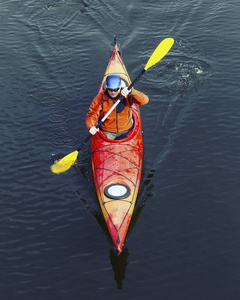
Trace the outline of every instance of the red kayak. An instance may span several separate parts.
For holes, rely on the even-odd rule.
[[[92,167],[95,185],[99,201],[105,221],[114,244],[119,254],[121,253],[124,242],[132,216],[137,197],[142,170],[143,147],[142,134],[142,129],[139,106],[135,104],[132,107],[132,111],[134,122],[133,128],[126,138],[119,140],[109,140],[101,130],[91,138],[91,151]],[[122,86],[129,86],[131,81],[120,54],[117,44],[115,43],[100,87],[99,92],[105,88],[105,83],[106,77],[110,74],[118,74],[122,79]]]
[[[121,253],[124,242],[132,216],[138,192],[142,170],[143,147],[142,134],[142,129],[139,106],[133,103],[132,108],[132,114],[134,122],[133,128],[124,139],[118,140],[109,140],[101,130],[93,136],[89,133],[87,137],[77,149],[52,165],[51,171],[58,174],[67,170],[76,163],[79,152],[91,136],[91,151],[92,167],[95,185],[100,205],[107,225],[114,244],[118,252]],[[110,74],[118,74],[122,80],[122,86],[128,86],[132,87],[135,83],[144,73],[147,70],[158,62],[168,53],[174,42],[173,38],[165,38],[157,47],[149,59],[146,65],[132,83],[122,59],[116,43],[113,47],[112,51],[99,91],[100,93],[105,87],[105,83],[106,77]],[[99,123],[97,129],[101,124],[116,107],[115,106],[122,100],[118,99],[112,107]]]

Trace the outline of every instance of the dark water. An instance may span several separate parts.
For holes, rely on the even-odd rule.
[[[99,1],[89,0],[35,1],[3,0],[0,4],[0,38],[1,143],[0,162],[1,166],[0,215],[0,299],[99,299],[236,300],[240,298],[240,137],[239,70],[240,25],[239,21],[240,7],[238,0],[154,1]],[[145,168],[136,211],[123,253],[120,257],[116,256],[102,219],[92,185],[88,144],[79,156],[78,166],[61,175],[51,174],[50,167],[53,157],[73,152],[86,136],[85,119],[89,104],[97,91],[110,55],[112,41],[116,34],[125,63],[132,79],[138,74],[159,42],[167,37],[175,38],[175,44],[169,53],[161,62],[146,73],[136,87],[150,96],[150,103],[141,109],[144,132]]]

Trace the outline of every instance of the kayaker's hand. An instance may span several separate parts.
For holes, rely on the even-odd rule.
[[[99,130],[99,128],[97,128],[94,126],[90,128],[89,132],[93,135],[95,135]]]
[[[126,87],[121,90],[121,94],[126,98],[127,96],[131,91],[130,89],[129,91],[127,87]]]

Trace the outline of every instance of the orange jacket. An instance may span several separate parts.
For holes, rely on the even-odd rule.
[[[134,102],[139,105],[143,105],[148,103],[149,99],[145,94],[136,90],[132,88],[132,93],[127,95],[127,97],[122,100],[118,105],[111,113],[101,126],[101,129],[111,132],[120,132],[128,130],[132,127],[132,117],[131,106]],[[93,100],[89,108],[86,118],[86,124],[88,131],[92,127],[96,125],[99,116],[102,118],[110,109],[118,99],[121,93],[118,98],[114,100],[110,98],[106,90],[104,90],[97,95]]]

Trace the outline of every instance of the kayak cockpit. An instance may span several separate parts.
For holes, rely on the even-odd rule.
[[[102,139],[106,140],[107,141],[111,141],[113,143],[117,143],[121,142],[121,143],[129,140],[133,138],[137,133],[139,129],[140,123],[139,125],[139,120],[136,115],[138,112],[139,108],[135,107],[135,105],[133,105],[132,112],[133,121],[133,125],[132,129],[126,134],[128,135],[123,138],[116,139],[114,140],[108,139],[105,133],[100,129],[98,133]]]

